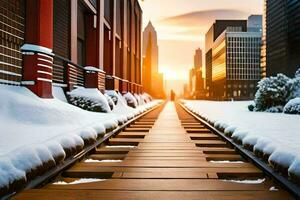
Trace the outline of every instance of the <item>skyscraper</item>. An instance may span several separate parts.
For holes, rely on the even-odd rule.
[[[227,27],[241,27],[242,32],[247,30],[247,20],[216,20],[214,24],[212,25],[208,31],[205,36],[205,53],[206,83],[206,88],[205,88],[207,92],[206,96],[211,98],[212,90],[213,90],[212,85],[212,50],[213,44],[215,41],[222,33]]]
[[[250,15],[247,31],[242,31],[242,27],[227,27],[221,35],[214,42],[212,50],[212,84],[213,88],[212,95],[215,98],[220,100],[229,99],[250,99],[254,97],[257,83],[261,78],[260,59],[262,27],[259,26],[259,22],[254,26],[252,22],[253,18]],[[255,17],[255,21],[260,17]]]
[[[194,66],[191,70],[190,68],[189,81],[189,89],[191,97],[195,99],[199,99],[204,97],[204,80],[202,74],[202,50],[199,48],[195,50],[194,61]]]
[[[289,76],[293,76],[295,72],[300,65],[300,0],[265,0],[266,33],[266,68],[267,76],[272,76],[278,73],[283,73]]]
[[[153,25],[150,20],[143,33],[143,57],[147,56],[146,55],[147,49],[149,46],[150,45],[151,47],[151,73],[153,74],[158,73],[158,52],[159,50],[157,40],[157,33]],[[151,44],[148,43],[150,42],[149,38],[151,38]]]
[[[149,22],[143,33],[143,61],[142,78],[142,82],[144,85],[144,90],[156,98],[163,98],[165,97],[164,90],[164,79],[163,74],[159,73],[158,68],[158,55],[157,34],[151,22]]]

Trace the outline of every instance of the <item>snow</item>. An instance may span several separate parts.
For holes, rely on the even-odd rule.
[[[53,52],[52,54],[52,49],[49,49],[49,48],[37,45],[29,44],[25,44],[21,47],[21,51],[30,52],[34,51],[35,52],[43,53],[51,56],[54,56]]]
[[[254,152],[262,152],[264,155],[269,156],[268,161],[275,168],[277,168],[279,164],[281,168],[288,170],[289,175],[300,177],[300,158],[299,154],[300,150],[300,115],[293,115],[281,113],[251,112],[246,107],[253,102],[249,101],[229,102],[199,101],[190,101],[183,101],[187,108],[196,113],[220,130],[225,130],[225,134],[245,146],[252,146]]]
[[[68,102],[64,93],[63,89],[61,87],[57,87],[53,86],[52,89],[52,93],[54,98],[58,99],[66,103],[68,103]]]
[[[105,112],[111,112],[111,110],[106,98],[98,89],[94,88],[87,88],[79,87],[67,93],[70,97],[70,100],[72,104],[82,108],[82,107],[86,107],[86,104],[89,100],[91,103],[92,104],[88,106],[88,110],[93,111],[98,107]]]
[[[83,68],[85,69],[84,70],[88,72],[100,72],[104,73],[104,71],[98,68],[91,66],[87,66]]]
[[[115,145],[111,146],[105,146],[105,148],[135,148],[138,146],[124,145]]]
[[[278,190],[275,186],[271,186],[273,187],[270,187],[269,191],[278,191]]]
[[[295,114],[300,114],[300,97],[292,99],[291,99],[285,106],[283,110],[284,110],[284,113]]]
[[[125,99],[128,105],[134,108],[135,108],[139,105],[136,98],[129,92],[128,92],[124,95],[123,96]]]
[[[229,163],[245,163],[241,161],[234,161],[226,160],[216,161],[212,160],[209,162],[214,163],[222,163],[222,164],[226,163],[224,164]]]
[[[59,181],[52,183],[55,185],[69,185],[80,184],[89,183],[96,182],[105,181],[108,179],[104,179],[88,178],[82,178],[71,182]]]
[[[121,162],[124,160],[97,160],[91,159],[87,159],[83,162],[90,163],[96,163],[111,162]]]
[[[247,180],[237,180],[233,179],[231,180],[225,179],[221,180],[225,182],[230,182],[244,184],[260,184],[264,182],[265,180],[266,179],[261,179],[251,180],[253,179]]]
[[[154,101],[138,109],[134,109],[127,113],[118,114],[114,113],[99,113],[86,111],[67,103],[61,88],[54,87],[53,93],[54,99],[42,99],[38,97],[25,87],[4,85],[0,85],[0,123],[1,131],[0,154],[0,188],[6,188],[13,183],[22,180],[24,183],[29,176],[36,176],[37,172],[41,173],[58,164],[66,158],[79,152],[86,145],[104,135],[107,130],[111,130],[117,127],[119,122],[123,122],[127,121],[126,115],[137,112],[138,110],[150,108],[161,102]],[[84,92],[88,90],[80,90],[79,94],[91,95]],[[119,107],[125,110],[130,108],[124,106],[125,108]]]
[[[145,103],[141,95],[139,95],[135,93],[134,96],[137,100],[138,105],[144,105]]]

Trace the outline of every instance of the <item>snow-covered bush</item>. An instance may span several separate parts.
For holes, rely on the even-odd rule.
[[[145,103],[142,97],[141,96],[141,95],[135,93],[134,95],[137,100],[138,105],[144,105]]]
[[[293,99],[288,102],[285,106],[283,110],[284,110],[284,113],[291,114],[300,114],[300,97]]]
[[[279,105],[280,106],[274,106],[267,109],[264,111],[271,113],[279,113],[283,112],[283,106]]]
[[[292,99],[299,97],[300,97],[300,74],[299,77],[294,77],[296,78],[290,80],[290,93],[289,100]],[[297,76],[297,74],[295,75]]]
[[[147,93],[143,93],[142,96],[142,97],[146,103],[148,103],[152,101],[152,97]]]
[[[127,103],[127,105],[133,108],[136,108],[138,105],[137,99],[129,92],[124,95],[123,96],[125,99]]]
[[[112,99],[109,95],[105,94],[104,95],[106,98],[111,110],[113,110],[115,107],[114,101]]]
[[[112,90],[106,90],[105,93],[107,95],[112,99],[115,105],[117,105],[119,97],[118,98],[118,93],[116,91]]]
[[[249,105],[248,106],[248,110],[252,112],[253,110],[254,112],[255,106],[256,105],[251,104]]]
[[[111,112],[111,110],[106,98],[98,89],[91,89],[80,87],[79,87],[69,92],[68,93],[70,103],[85,110],[96,112],[102,112],[106,113]]]
[[[286,76],[282,74],[279,74],[275,77],[273,77],[265,78],[258,83],[258,90],[255,96],[255,111],[279,111],[281,110],[277,108],[283,107],[288,101],[290,94],[291,83],[291,79]],[[272,109],[275,107],[277,109]]]

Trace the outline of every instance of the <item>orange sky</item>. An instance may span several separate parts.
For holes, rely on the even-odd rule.
[[[204,38],[205,34],[215,19],[246,19],[251,14],[261,14],[263,10],[263,0],[143,0],[141,4],[143,11],[143,23],[145,27],[150,19],[157,30],[159,42],[159,70],[166,73],[166,79],[171,80],[177,79],[181,80],[188,80],[188,71],[193,65],[193,60],[194,50],[200,46],[204,50]]]

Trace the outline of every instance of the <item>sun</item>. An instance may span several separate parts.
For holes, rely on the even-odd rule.
[[[181,73],[179,72],[166,67],[160,67],[159,69],[160,73],[163,73],[164,75],[164,79],[167,80],[184,80],[186,79],[186,75],[185,73]]]

